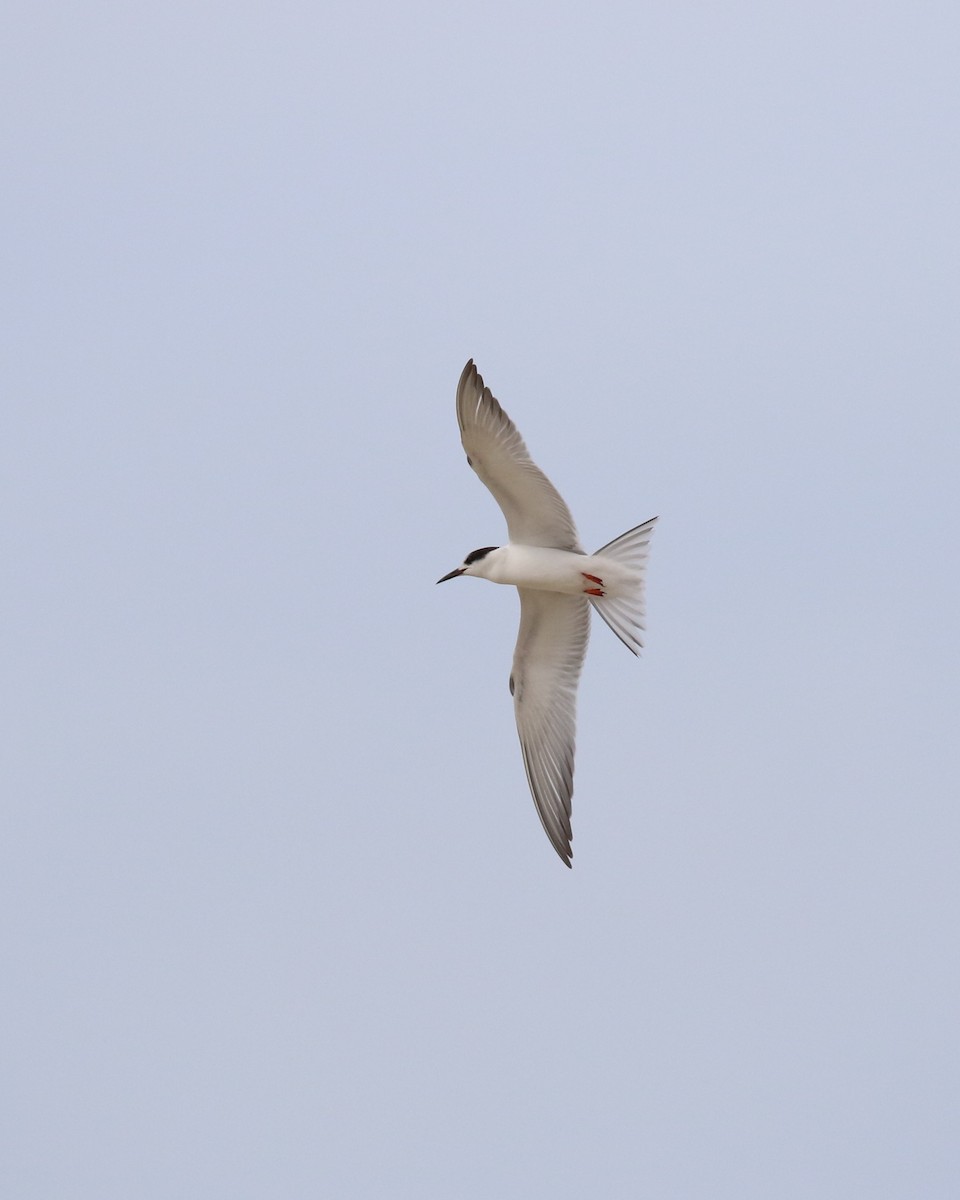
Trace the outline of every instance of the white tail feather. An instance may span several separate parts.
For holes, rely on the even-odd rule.
[[[613,597],[588,596],[595,609],[617,636],[634,654],[639,655],[643,645],[642,634],[645,628],[645,574],[653,528],[658,518],[654,518],[628,531],[595,552],[597,556],[613,559],[636,575],[638,582],[630,594]]]

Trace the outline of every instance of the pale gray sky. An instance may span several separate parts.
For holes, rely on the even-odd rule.
[[[3,1195],[25,1200],[243,1200],[339,1197],[602,1200],[952,1200],[960,1183],[959,609],[960,17],[954,4],[254,4],[8,4],[0,53],[4,183],[0,190],[4,767],[0,867]],[[473,547],[505,540],[499,511],[463,461],[454,412],[454,385],[471,355],[570,505],[590,548],[659,512],[650,571],[648,652],[639,663],[596,621],[581,688],[573,873],[550,850],[526,789],[507,686],[518,609],[514,593],[473,580],[433,587]]]

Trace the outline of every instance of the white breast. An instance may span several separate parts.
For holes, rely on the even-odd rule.
[[[633,574],[614,560],[595,555],[584,555],[557,549],[510,544],[490,553],[484,561],[486,577],[494,582],[521,587],[577,595],[594,585],[585,578],[585,573],[603,579],[607,594],[617,594],[623,588],[635,585]]]

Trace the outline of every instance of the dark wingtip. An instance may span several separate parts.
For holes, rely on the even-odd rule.
[[[572,848],[570,844],[563,848],[551,839],[551,843],[556,852],[566,867],[572,870]]]
[[[477,373],[473,358],[469,358],[462,371],[458,385],[458,393],[462,390],[468,378]]]

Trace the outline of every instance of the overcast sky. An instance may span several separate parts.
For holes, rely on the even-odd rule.
[[[282,3],[10,3],[3,19],[0,319],[3,769],[0,845],[1,1193],[19,1200],[315,1200],[316,1196],[467,1200],[954,1200],[960,1186],[960,750],[960,394],[960,14],[948,3]],[[568,503],[588,549],[659,513],[650,566],[647,652],[639,662],[596,620],[580,691],[572,873],[544,837],[524,777],[507,683],[519,608],[514,591],[471,579],[434,587],[473,548],[506,540],[500,511],[464,462],[454,411],[455,382],[471,355]]]

